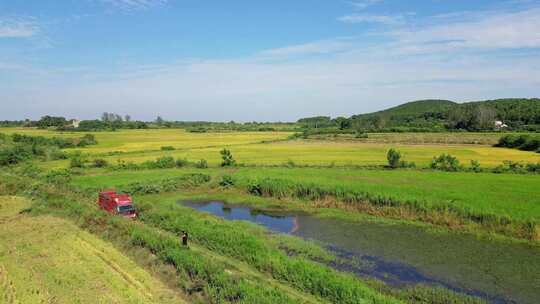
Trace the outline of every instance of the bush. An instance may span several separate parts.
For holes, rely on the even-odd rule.
[[[235,166],[236,164],[236,162],[233,157],[231,151],[227,149],[224,149],[220,151],[220,152],[222,159],[221,167],[231,166]]]
[[[363,132],[358,131],[355,135],[355,138],[360,139],[366,139],[368,138],[368,134]]]
[[[195,166],[200,169],[204,169],[208,168],[208,164],[206,160],[205,159],[201,159],[201,160],[197,162]]]
[[[401,153],[398,151],[394,149],[390,149],[387,154],[387,156],[388,164],[390,168],[396,168],[400,167],[400,165]]]
[[[161,149],[163,151],[172,151],[176,149],[172,146],[162,146]]]
[[[282,165],[285,167],[289,168],[293,168],[297,166],[295,162],[294,161],[289,159],[290,160],[288,160]]]
[[[157,158],[154,164],[155,166],[155,168],[162,168],[160,169],[167,168],[174,168],[176,165],[176,163],[173,157],[169,156],[163,156],[165,157],[161,157]]]
[[[21,174],[28,177],[37,178],[42,172],[42,170],[38,167],[35,165],[31,163],[26,163],[28,164],[23,165],[21,169]]]
[[[221,180],[219,183],[220,186],[226,188],[234,186],[236,184],[236,180],[233,176],[229,175],[225,175],[223,176],[222,176]]]
[[[459,161],[456,157],[452,156],[449,154],[441,154],[440,156],[436,157],[434,157],[430,164],[430,168],[443,171],[449,171],[453,172],[458,171],[462,169]]]
[[[73,154],[70,159],[70,168],[84,168],[87,161],[84,157],[80,152]]]
[[[100,159],[94,159],[93,163],[93,167],[98,168],[103,168],[108,166],[108,162],[104,159],[98,158]]]
[[[540,162],[538,163],[530,163],[526,165],[526,169],[528,172],[539,173],[540,173]]]
[[[66,169],[61,169],[59,170],[52,170],[47,173],[45,177],[46,181],[53,184],[60,185],[66,185],[70,183],[72,179],[72,176],[70,171]]]
[[[27,159],[32,155],[30,147],[23,145],[16,145],[12,147],[5,147],[0,149],[0,166],[4,166],[13,165],[17,164]]]
[[[498,143],[494,146],[500,147],[513,148],[517,148],[521,150],[528,151],[536,151],[540,149],[540,136],[522,135],[507,135],[500,138]]]
[[[84,147],[89,145],[93,145],[97,144],[97,142],[94,135],[90,134],[85,134],[84,136],[80,138],[78,143],[77,146],[80,147]]]
[[[493,172],[496,173],[503,173],[507,172],[512,173],[523,173],[527,172],[525,166],[521,163],[508,160],[504,160],[502,165],[500,165],[494,168]]]
[[[482,171],[479,161],[475,160],[471,160],[470,163],[470,171],[476,172],[480,172]]]
[[[187,166],[189,163],[187,159],[177,159],[176,162],[176,167],[180,168],[183,167]]]
[[[176,178],[164,179],[164,180],[146,183],[136,182],[119,188],[124,192],[132,194],[155,194],[163,192],[173,192],[184,188],[195,187],[203,184],[209,182],[211,178],[209,175],[201,174],[195,173],[197,174],[187,174]]]
[[[43,155],[46,161],[49,161],[62,159],[66,159],[68,158],[67,154],[60,149],[56,146],[48,146],[43,149]]]

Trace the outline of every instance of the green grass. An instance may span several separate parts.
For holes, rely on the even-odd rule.
[[[269,178],[279,179],[297,183],[312,184],[325,188],[333,189],[337,188],[349,191],[369,193],[373,195],[382,196],[404,201],[421,201],[434,208],[443,204],[451,204],[458,208],[481,214],[505,215],[513,219],[523,221],[530,220],[539,221],[540,217],[540,176],[534,175],[501,174],[483,173],[452,173],[431,171],[401,170],[367,170],[332,168],[238,168],[233,170],[209,169],[202,170],[192,169],[153,170],[108,172],[104,174],[98,174],[75,176],[73,180],[73,184],[84,187],[97,187],[118,186],[137,181],[149,181],[178,176],[187,173],[200,172],[216,176],[227,172],[233,174],[244,186],[250,180]]]
[[[5,303],[186,303],[177,294],[121,253],[110,244],[80,229],[69,221],[51,216],[32,217],[28,215],[18,215],[19,210],[30,207],[30,202],[21,198],[0,196],[0,302]]]

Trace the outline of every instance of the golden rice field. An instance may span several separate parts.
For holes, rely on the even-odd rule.
[[[135,130],[121,130],[109,132],[58,132],[28,128],[0,128],[0,133],[10,134],[17,133],[37,136],[56,137],[79,137],[88,133],[93,134],[98,142],[98,145],[86,147],[83,151],[91,153],[100,153],[117,151],[128,152],[136,151],[159,150],[163,146],[172,146],[177,149],[182,149],[199,147],[220,146],[256,143],[263,141],[270,141],[274,140],[285,139],[292,133],[284,132],[236,132],[214,133],[193,133],[180,129],[157,129]]]
[[[87,147],[79,150],[91,154],[100,154],[117,151],[128,152],[121,154],[99,156],[113,163],[120,160],[137,163],[163,156],[170,156],[196,161],[205,158],[213,167],[220,163],[219,151],[226,146],[231,150],[237,162],[250,165],[279,165],[289,161],[303,165],[320,165],[325,166],[333,164],[337,166],[352,165],[386,165],[386,153],[391,147],[400,150],[405,160],[414,162],[419,166],[426,166],[434,156],[447,153],[457,157],[463,164],[468,165],[471,160],[478,160],[484,167],[494,167],[506,160],[528,163],[540,162],[540,154],[512,149],[496,148],[486,144],[418,143],[441,141],[446,134],[451,142],[457,142],[456,133],[434,133],[430,134],[416,133],[382,134],[370,134],[371,141],[331,140],[301,140],[260,143],[264,141],[285,140],[291,133],[285,132],[241,132],[219,133],[192,133],[177,129],[153,129],[149,130],[123,130],[112,132],[94,132],[99,145]],[[44,130],[15,128],[3,128],[0,132],[9,133],[19,133],[35,135],[73,137],[82,135],[82,133],[61,133]],[[495,133],[472,133],[467,140],[484,141],[494,141]],[[44,163],[45,167],[58,167],[67,166],[67,160]],[[172,146],[177,149],[173,151],[160,151],[161,146]]]

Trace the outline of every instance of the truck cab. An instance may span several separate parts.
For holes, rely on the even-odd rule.
[[[98,205],[103,209],[110,213],[120,215],[124,217],[131,218],[136,218],[137,214],[136,210],[133,204],[131,196],[128,194],[120,194],[113,190],[107,190],[99,193],[98,201]]]

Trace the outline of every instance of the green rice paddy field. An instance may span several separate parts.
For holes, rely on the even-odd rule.
[[[470,211],[476,214],[485,214],[504,215],[517,220],[532,220],[536,221],[540,219],[540,175],[530,175],[479,173],[455,173],[409,170],[365,170],[338,168],[237,168],[226,172],[237,178],[239,183],[245,185],[251,180],[270,178],[285,180],[292,182],[310,184],[329,189],[338,188],[350,191],[365,192],[404,201],[424,201],[428,206],[435,207],[449,203],[460,209]],[[149,182],[165,178],[170,178],[190,173],[201,172],[217,176],[224,173],[219,169],[178,169],[108,172],[97,170],[91,174],[74,177],[73,183],[79,186],[97,188],[125,185],[134,182]]]

